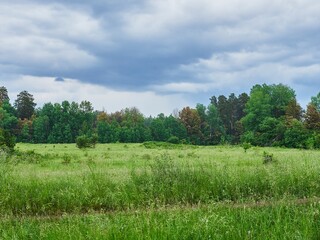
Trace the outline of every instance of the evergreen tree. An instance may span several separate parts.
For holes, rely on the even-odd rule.
[[[2,86],[1,88],[0,86],[0,105],[1,107],[2,103],[6,101],[9,102],[10,98],[9,100],[8,92],[6,88],[7,87]]]
[[[34,101],[33,95],[32,95],[26,91],[21,91],[17,96],[17,98],[14,105],[17,111],[17,114],[20,119],[30,119],[34,112],[36,104]]]
[[[219,116],[219,114],[217,108],[214,104],[210,104],[207,109],[207,120],[209,128],[208,144],[217,144],[221,142],[225,137],[225,133],[224,128],[222,124],[222,122]]]

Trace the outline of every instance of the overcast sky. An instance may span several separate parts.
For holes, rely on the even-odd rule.
[[[209,98],[214,95],[248,92],[253,85],[262,83],[273,84],[284,83],[296,90],[298,100],[304,108],[309,99],[320,91],[320,0],[155,0],[93,0],[89,1],[11,0],[0,0],[0,86],[6,86],[13,102],[19,92],[25,89],[33,94],[39,107],[46,102],[76,101],[87,100],[91,101],[96,109],[111,112],[127,107],[137,106],[145,115],[168,114],[187,105],[193,107],[198,103],[209,104]]]

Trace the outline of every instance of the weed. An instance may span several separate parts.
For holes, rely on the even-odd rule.
[[[90,157],[87,157],[87,163],[90,164],[95,164],[94,158],[92,156],[88,156]]]
[[[187,157],[192,158],[199,158],[199,156],[196,156],[198,155],[194,152],[189,152],[188,154],[187,152]]]
[[[263,154],[263,164],[268,164],[274,162],[275,160],[273,156],[273,154],[270,154],[264,151]]]
[[[142,154],[142,159],[147,160],[151,160],[152,158],[150,154],[144,154],[143,156]]]
[[[246,151],[252,147],[252,145],[250,143],[246,142],[242,144],[242,146],[245,152],[248,152]]]
[[[63,155],[63,159],[62,163],[65,164],[70,164],[71,162],[71,156],[67,154],[65,154]]]

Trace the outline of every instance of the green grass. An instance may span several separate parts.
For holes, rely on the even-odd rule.
[[[0,239],[35,239],[39,238],[52,239],[97,239],[105,237],[119,239],[125,238],[140,239],[205,239],[241,239],[280,239],[317,239],[316,229],[320,227],[318,221],[320,189],[320,152],[311,150],[298,150],[275,148],[251,148],[245,153],[242,148],[229,146],[203,147],[147,143],[148,144],[117,144],[97,145],[96,149],[80,150],[72,144],[41,145],[17,144],[17,153],[11,156],[0,152]],[[273,156],[274,161],[263,165],[264,151]]]
[[[320,207],[318,203],[305,206],[283,205],[264,207],[241,207],[237,208],[224,206],[215,206],[191,208],[150,209],[141,211],[106,213],[102,214],[74,215],[65,215],[61,217],[44,219],[39,217],[15,219],[7,218],[3,220],[0,226],[0,235],[1,239],[117,239],[291,239],[319,239],[319,232],[320,222],[319,213]]]

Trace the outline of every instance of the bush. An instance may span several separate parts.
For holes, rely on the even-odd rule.
[[[179,144],[179,142],[180,142],[178,137],[174,136],[172,136],[166,141],[173,144]]]
[[[263,164],[266,164],[274,162],[274,159],[273,154],[270,154],[264,151],[263,154]]]
[[[0,148],[5,149],[9,149],[11,151],[14,149],[15,145],[15,137],[10,134],[9,132],[4,130],[0,128]]]
[[[88,136],[86,135],[81,135],[76,138],[76,143],[77,147],[81,149],[84,148],[94,148],[96,144],[98,139],[97,135]]]
[[[286,147],[293,148],[306,148],[308,144],[310,148],[311,148],[313,144],[308,137],[308,133],[303,124],[297,120],[296,120],[292,123],[292,127],[288,128],[285,132],[284,137],[284,142]]]
[[[242,144],[242,146],[245,152],[253,146],[249,143],[246,142]]]

